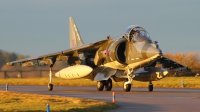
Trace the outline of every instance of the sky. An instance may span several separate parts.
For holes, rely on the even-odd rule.
[[[11,52],[32,56],[37,56],[61,51],[69,49],[69,17],[72,16],[76,23],[82,38],[85,43],[91,43],[105,39],[109,35],[112,37],[122,37],[127,27],[131,25],[139,25],[145,28],[149,33],[152,40],[156,40],[164,53],[171,52],[169,53],[196,52],[200,53],[200,37],[199,33],[200,27],[200,0],[0,0],[0,49]]]

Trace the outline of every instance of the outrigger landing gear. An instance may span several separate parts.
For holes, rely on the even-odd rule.
[[[48,84],[48,90],[51,91],[53,90],[52,77],[52,67],[50,67],[50,75],[49,73],[50,80]]]
[[[52,63],[50,65],[50,70],[49,77],[50,79],[48,85],[48,90],[51,91],[53,90],[52,77],[52,68],[56,61],[56,60],[55,56],[52,60]]]
[[[112,87],[112,80],[109,78],[108,80],[98,81],[97,82],[97,90],[99,91],[103,91],[105,85],[105,90],[107,91],[111,91]]]
[[[48,82],[48,87],[49,91],[52,91],[53,89],[53,84],[49,83]]]
[[[153,85],[151,81],[150,80],[148,89],[151,93],[153,90]]]

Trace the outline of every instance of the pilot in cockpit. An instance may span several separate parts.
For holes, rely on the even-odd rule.
[[[141,37],[140,34],[141,36],[141,34],[139,30],[132,30],[129,37],[130,39],[130,41],[139,41]]]
[[[135,42],[135,40],[140,34],[140,33],[137,29],[136,31],[134,30],[133,29],[134,33],[130,35],[132,35],[132,40],[134,40]]]

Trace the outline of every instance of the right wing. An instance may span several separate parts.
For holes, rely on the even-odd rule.
[[[69,19],[69,24],[70,42],[70,49],[54,53],[40,56],[31,58],[24,59],[10,62],[9,62],[6,64],[12,66],[17,63],[23,64],[22,65],[23,67],[32,66],[36,64],[41,65],[48,65],[53,66],[56,60],[65,61],[67,61],[69,56],[73,57],[75,60],[75,58],[78,59],[78,53],[85,52],[95,51],[96,50],[102,45],[108,41],[112,40],[105,40],[99,41],[95,43],[88,44],[84,44],[84,42],[83,42],[77,27],[73,18],[71,16]]]
[[[101,40],[103,41],[99,41],[95,43],[87,44],[86,44],[79,46],[74,47],[67,50],[62,51],[50,54],[40,56],[36,57],[28,58],[15,61],[9,62],[8,61],[7,65],[12,66],[17,63],[21,63],[24,67],[28,66],[32,66],[36,64],[40,65],[42,63],[47,65],[51,65],[51,64],[55,63],[56,60],[65,61],[67,60],[68,56],[72,56],[76,51],[79,53],[84,52],[82,53],[87,52],[88,52],[96,50],[104,43],[110,40]],[[34,63],[35,59],[37,62]]]

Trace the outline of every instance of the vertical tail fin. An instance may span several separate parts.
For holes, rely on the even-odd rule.
[[[70,38],[70,48],[77,46],[83,45],[84,43],[79,33],[78,29],[74,20],[71,16],[69,19],[69,32],[70,36],[69,34]]]

